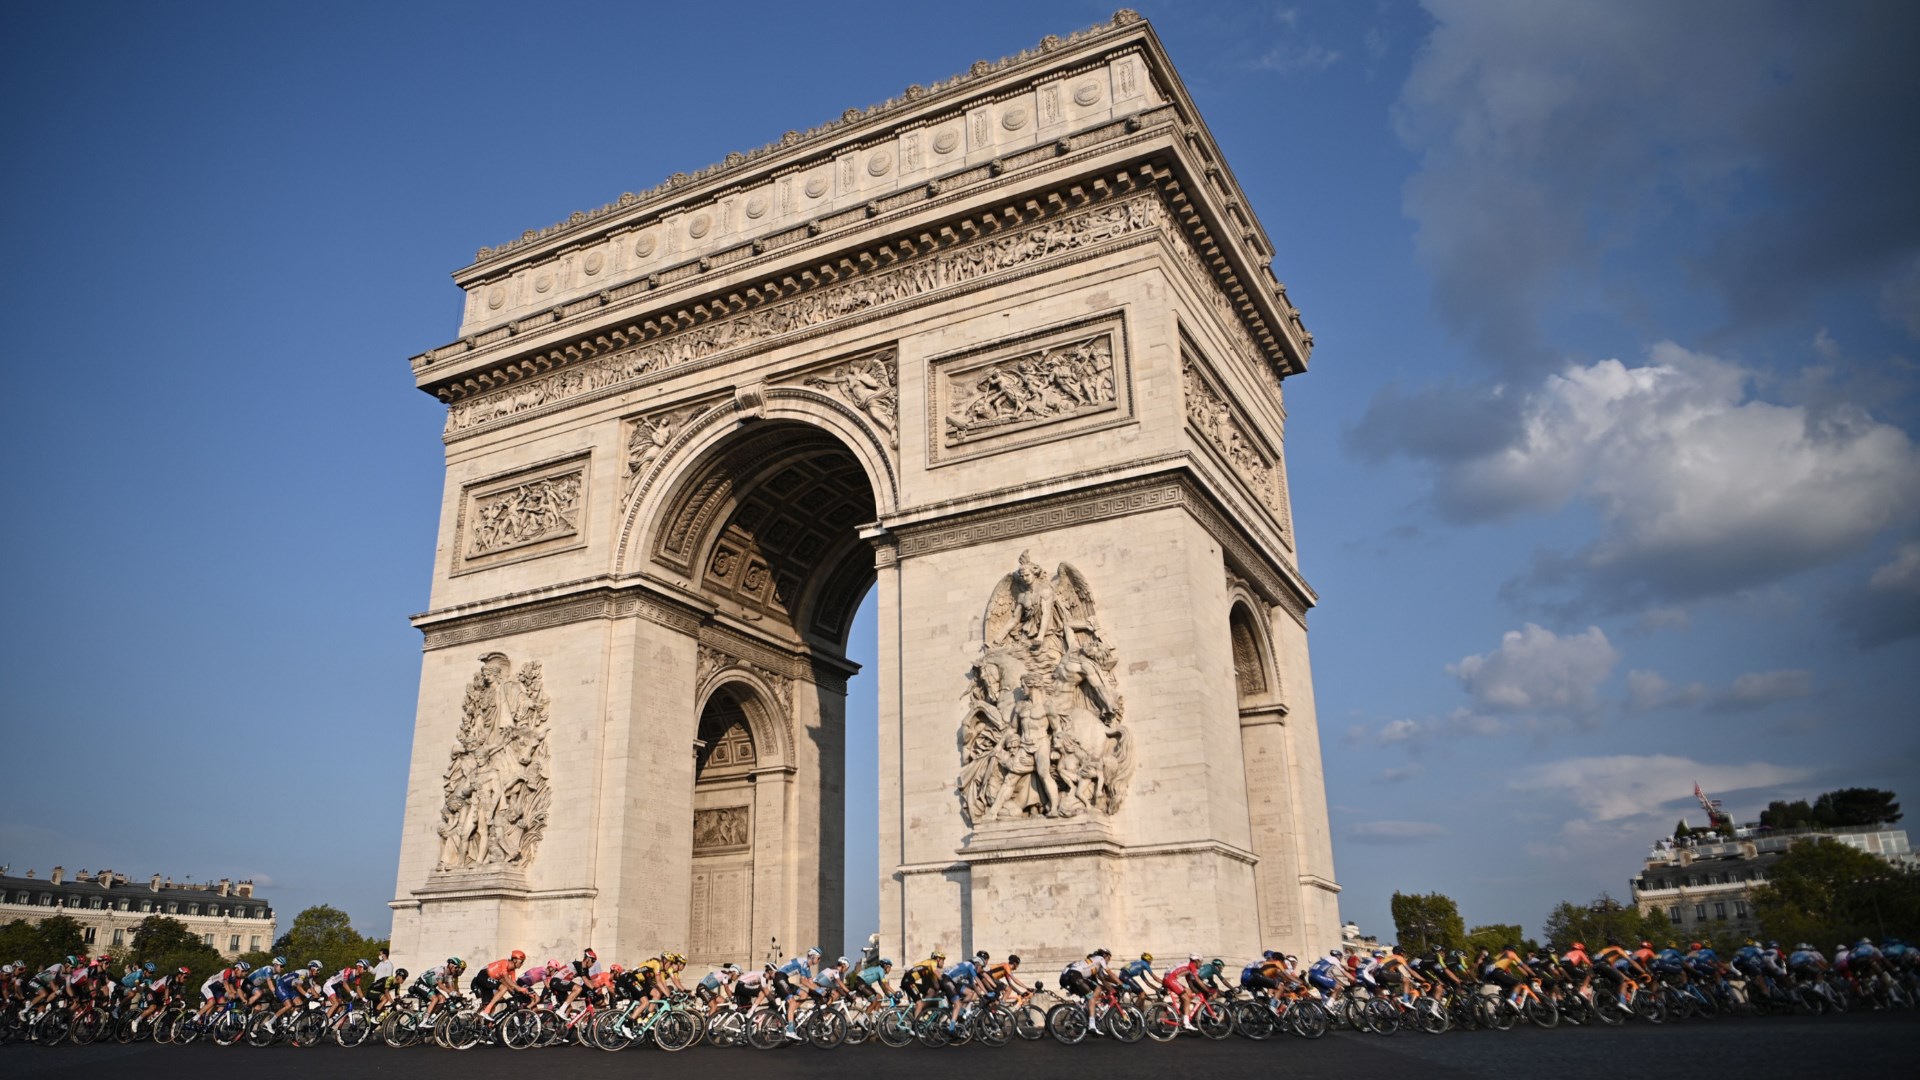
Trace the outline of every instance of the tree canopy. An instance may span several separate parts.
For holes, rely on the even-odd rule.
[[[1784,942],[1809,941],[1827,949],[1834,941],[1853,941],[1860,937],[1910,936],[1920,932],[1920,874],[1825,836],[1797,841],[1769,872],[1768,883],[1754,892],[1752,903],[1765,933]]]
[[[7,963],[25,959],[30,970],[36,971],[70,955],[80,955],[88,952],[80,924],[68,915],[55,915],[34,924],[21,918],[0,927],[0,961]]]
[[[320,960],[327,971],[337,971],[361,959],[375,960],[378,952],[387,946],[387,940],[365,938],[352,927],[350,917],[343,911],[327,905],[321,905],[302,910],[284,934],[274,942],[274,953],[286,956],[290,964],[303,965],[311,960]]]
[[[205,943],[180,920],[157,915],[144,918],[134,934],[130,959],[136,963],[153,962],[161,972],[170,972],[185,966],[196,976],[204,978],[225,966],[225,959],[217,949]]]
[[[1543,928],[1543,935],[1556,952],[1565,952],[1574,941],[1585,944],[1590,951],[1596,951],[1610,941],[1618,941],[1630,946],[1640,940],[1654,940],[1673,931],[1669,921],[1657,913],[1643,915],[1636,906],[1622,903],[1605,893],[1587,905],[1564,901],[1553,908]]]
[[[1902,816],[1895,793],[1881,789],[1863,788],[1843,788],[1821,794],[1811,803],[1804,799],[1792,801],[1774,800],[1760,816],[1759,823],[1773,829],[1862,826],[1898,822]]]
[[[1443,894],[1403,894],[1396,891],[1391,898],[1391,908],[1398,943],[1410,955],[1429,954],[1435,948],[1464,949],[1467,935],[1463,919],[1454,900]]]

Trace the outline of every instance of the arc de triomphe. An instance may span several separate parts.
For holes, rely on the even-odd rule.
[[[454,276],[467,297],[458,339],[411,360],[418,387],[447,402],[445,487],[430,611],[414,617],[426,640],[392,932],[396,959],[415,968],[450,953],[484,961],[507,949],[634,958],[676,948],[703,962],[841,946],[844,785],[879,785],[882,947],[897,958],[983,947],[1053,965],[1100,945],[1248,957],[1263,945],[1303,952],[1338,942],[1338,917],[1304,620],[1315,596],[1298,573],[1284,462],[1282,379],[1303,372],[1312,340],[1269,267],[1272,248],[1148,24],[1124,11],[1112,21],[863,110],[491,249]],[[846,636],[857,604],[878,587],[879,775],[845,777]]]

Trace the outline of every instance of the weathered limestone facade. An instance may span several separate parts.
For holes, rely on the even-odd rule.
[[[1107,24],[974,70],[500,246],[455,275],[468,298],[459,340],[413,358],[417,385],[448,403],[446,485],[424,662],[395,909],[394,954],[409,967],[446,955],[687,952],[701,962],[841,946],[843,785],[880,786],[883,949],[896,957],[985,947],[1049,965],[1098,945],[1249,957],[1264,944],[1296,951],[1334,946],[1340,935],[1304,619],[1315,598],[1299,573],[1285,478],[1282,379],[1304,371],[1312,340],[1267,264],[1273,252],[1147,23],[1124,11]],[[880,610],[880,775],[843,777],[847,624],[873,587]]]

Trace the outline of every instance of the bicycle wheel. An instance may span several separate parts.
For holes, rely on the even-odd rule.
[[[1441,1034],[1448,1030],[1450,1025],[1445,1011],[1437,1000],[1430,998],[1420,998],[1415,1003],[1414,1016],[1419,1029],[1428,1034]]]
[[[846,1024],[844,1016],[836,1009],[818,1007],[811,1010],[800,1029],[807,1042],[818,1049],[834,1049],[846,1041]]]
[[[685,1049],[696,1041],[699,1033],[698,1023],[692,1014],[680,1009],[673,1009],[660,1017],[653,1026],[653,1037],[656,1045],[665,1051],[674,1052]]]
[[[1528,1001],[1526,1018],[1536,1026],[1545,1029],[1551,1029],[1559,1024],[1560,1016],[1559,1010],[1551,1001],[1541,997],[1535,996]]]
[[[364,1043],[372,1032],[372,1024],[365,1012],[355,1009],[347,1012],[332,1030],[333,1037],[336,1044],[344,1048],[354,1048]]]
[[[875,1027],[875,1034],[884,1045],[894,1048],[901,1048],[911,1044],[914,1040],[909,1014],[904,1007],[889,1007],[881,1012]]]
[[[761,1005],[749,1017],[748,1042],[755,1049],[770,1050],[780,1046],[785,1042],[785,1021],[783,1012]]]
[[[1519,1017],[1519,1010],[1506,998],[1495,998],[1486,1014],[1489,1021],[1488,1026],[1498,1031],[1509,1031],[1517,1024]]]
[[[1178,1037],[1181,1025],[1179,1013],[1169,1003],[1159,1002],[1151,1006],[1145,1014],[1146,1036],[1157,1042],[1168,1042]]]
[[[74,1018],[70,1026],[68,1037],[70,1041],[76,1045],[90,1045],[98,1035],[98,1031],[93,1025],[97,1013],[93,1010],[87,1010]]]
[[[1047,1030],[1047,1013],[1040,1006],[1028,1003],[1013,1010],[1014,1026],[1015,1034],[1023,1040],[1034,1041],[1045,1037]]]
[[[500,1041],[510,1049],[521,1050],[529,1048],[537,1043],[540,1033],[540,1025],[537,1015],[529,1011],[517,1010],[509,1013],[499,1021],[498,1030]]]
[[[1399,1030],[1399,1010],[1393,1002],[1382,999],[1374,999],[1368,1003],[1366,1013],[1369,1026],[1374,1033],[1383,1036],[1392,1036]]]
[[[288,1042],[295,1047],[308,1048],[318,1045],[328,1034],[327,1020],[324,1012],[317,1010],[307,1010],[296,1013],[286,1027]]]
[[[1113,1007],[1106,1013],[1104,1026],[1109,1035],[1123,1044],[1137,1043],[1145,1034],[1146,1027],[1145,1020],[1139,1009],[1131,1005]]]
[[[913,1026],[915,1038],[923,1046],[938,1048],[946,1045],[952,1040],[945,1011],[939,1007],[929,1010],[914,1021]]]
[[[991,1047],[1000,1047],[1006,1045],[1014,1036],[1014,1019],[1010,1011],[1000,1006],[991,1006],[983,1010],[975,1019],[975,1034],[984,1045]]]
[[[1242,1035],[1254,1041],[1265,1041],[1275,1033],[1277,1025],[1276,1018],[1271,1010],[1258,1001],[1242,1000],[1233,1003],[1236,1030]]]
[[[1204,1037],[1214,1040],[1225,1039],[1234,1033],[1235,1019],[1232,1011],[1220,1003],[1209,1000],[1201,1004],[1194,1017],[1195,1023]]]
[[[1634,993],[1631,1003],[1633,1014],[1643,1020],[1653,1024],[1663,1024],[1667,1018],[1667,1012],[1664,1004],[1659,997],[1643,988]]]
[[[738,1045],[746,1040],[746,1016],[736,1008],[727,1008],[709,1017],[705,1024],[705,1039],[717,1048],[729,1048]]]
[[[196,1041],[202,1032],[201,1022],[197,1016],[191,1013],[182,1012],[176,1015],[173,1025],[173,1042],[178,1045],[188,1045]]]
[[[1323,1036],[1332,1028],[1332,1017],[1328,1009],[1320,1003],[1312,1000],[1304,1000],[1294,1004],[1287,1014],[1294,1034],[1307,1039],[1317,1039]]]
[[[633,1041],[633,1037],[626,1027],[624,1010],[611,1009],[597,1014],[590,1022],[592,1026],[591,1043],[604,1051],[617,1052],[626,1049]]]
[[[230,1010],[223,1010],[214,1017],[207,1034],[210,1040],[219,1046],[231,1046],[241,1041],[246,1035],[246,1018],[242,1013]]]
[[[448,1017],[442,1044],[451,1049],[464,1051],[472,1048],[480,1043],[486,1034],[486,1023],[477,1012],[464,1011]]]
[[[34,1041],[40,1045],[50,1047],[57,1045],[68,1037],[71,1029],[71,1021],[64,1010],[56,1008],[42,1017],[33,1027]]]
[[[1067,1045],[1076,1045],[1085,1039],[1088,1029],[1088,1018],[1084,1007],[1075,1002],[1066,1002],[1053,1007],[1047,1014],[1046,1027],[1056,1040]]]

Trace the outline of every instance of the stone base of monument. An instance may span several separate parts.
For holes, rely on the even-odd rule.
[[[473,968],[489,962],[518,947],[531,955],[557,955],[578,950],[590,938],[592,889],[533,890],[522,870],[515,868],[480,868],[435,871],[423,885],[410,891],[411,902],[394,902],[394,936],[409,941],[409,957],[439,959],[459,955]]]

